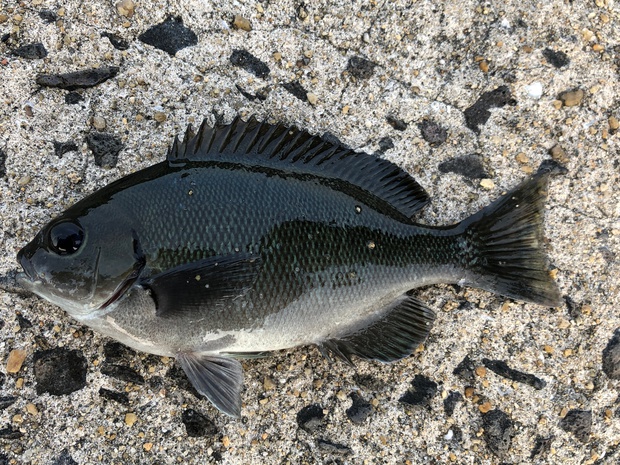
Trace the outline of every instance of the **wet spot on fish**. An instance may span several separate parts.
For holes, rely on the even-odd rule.
[[[356,204],[355,209],[356,213],[359,214],[363,211],[362,210],[361,206],[357,205]]]
[[[200,281],[201,277],[200,275],[196,275],[195,278],[196,281]]]
[[[188,193],[189,196],[192,196],[194,192],[192,191],[194,190],[189,190]]]
[[[373,250],[376,248],[376,245],[374,241],[368,241],[367,244],[368,249]]]

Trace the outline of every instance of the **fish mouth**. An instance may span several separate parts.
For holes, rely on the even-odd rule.
[[[37,274],[31,261],[29,256],[28,258],[24,247],[17,253],[17,259],[22,268],[24,271],[22,274],[21,272],[16,275],[16,278],[20,283],[25,280],[32,282],[36,280]]]

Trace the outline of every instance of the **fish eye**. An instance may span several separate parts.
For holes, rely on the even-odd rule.
[[[48,245],[50,250],[59,255],[69,255],[78,251],[83,242],[84,236],[84,232],[80,225],[74,222],[68,221],[64,221],[54,225],[50,230],[48,234]]]

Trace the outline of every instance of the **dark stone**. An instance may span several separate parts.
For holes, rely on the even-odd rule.
[[[23,434],[18,430],[14,430],[11,426],[7,426],[7,427],[0,429],[0,439],[14,440],[19,439],[23,437]]]
[[[550,64],[556,68],[560,68],[566,66],[571,63],[569,58],[568,58],[567,54],[561,51],[554,51],[551,49],[547,48],[542,51],[543,56]]]
[[[443,404],[445,413],[449,417],[453,415],[456,405],[464,400],[462,394],[456,391],[450,391]]]
[[[389,115],[387,116],[386,117],[386,121],[396,130],[401,131],[405,131],[409,125],[402,120],[390,115]]]
[[[563,430],[571,433],[581,441],[586,442],[589,438],[592,426],[592,412],[590,411],[574,409],[569,411],[565,417],[561,420],[559,425]]]
[[[16,313],[16,317],[18,321],[19,327],[20,325],[20,330],[23,330],[31,328],[33,326],[31,322],[20,313]]]
[[[18,399],[16,396],[2,396],[4,397],[0,397],[0,411],[4,410],[15,403]]]
[[[494,409],[485,414],[482,422],[484,430],[484,437],[490,450],[497,455],[501,455],[507,452],[510,448],[512,439],[516,433],[513,422],[506,413],[498,409]]]
[[[263,91],[257,91],[256,94],[252,94],[246,91],[241,87],[237,84],[236,83],[236,87],[239,92],[245,97],[249,100],[252,101],[257,99],[261,101],[262,101],[266,100],[268,95]]]
[[[106,362],[102,364],[100,370],[102,374],[127,382],[139,385],[144,385],[144,379],[142,375],[141,375],[131,368],[123,365],[112,364],[106,361]]]
[[[322,452],[337,455],[341,455],[343,456],[352,454],[352,449],[345,445],[335,443],[322,439],[318,439],[317,442],[318,447]]]
[[[33,357],[34,361],[34,374],[36,381],[36,386],[37,394],[49,393],[53,395],[65,395],[81,389],[86,385],[87,362],[81,351],[77,350],[69,350],[62,348],[57,348],[48,350],[35,352]]]
[[[385,153],[386,151],[391,149],[394,148],[394,144],[392,138],[388,137],[384,137],[380,139],[378,143],[379,147],[375,154],[378,155]]]
[[[242,49],[234,49],[229,59],[232,65],[239,67],[256,76],[263,79],[269,76],[270,70],[266,63],[265,63],[247,51]]]
[[[546,454],[551,450],[552,441],[555,440],[553,436],[548,437],[544,437],[537,435],[535,444],[530,455],[530,460],[534,459],[536,456]]]
[[[452,425],[450,429],[453,433],[453,436],[451,441],[455,443],[459,443],[462,442],[463,438],[463,434],[462,430],[459,426],[455,425]]]
[[[424,406],[428,405],[432,399],[437,393],[438,387],[437,383],[422,375],[415,375],[415,376],[412,382],[412,386],[399,400],[399,402],[409,405],[420,406]]]
[[[602,368],[606,375],[611,379],[620,379],[620,328],[615,330],[613,337],[609,341],[602,353]]]
[[[193,437],[215,436],[218,432],[216,425],[207,417],[203,414],[193,409],[185,409],[182,414],[182,422],[184,423],[186,430],[188,436]]]
[[[103,37],[107,37],[110,42],[114,48],[122,51],[123,50],[127,50],[129,47],[129,43],[121,38],[121,37],[115,34],[104,32],[100,35]]]
[[[304,430],[309,433],[313,433],[323,426],[323,422],[324,416],[323,409],[320,405],[316,404],[312,404],[305,407],[300,410],[297,415],[297,420],[298,426]]]
[[[367,79],[371,77],[374,73],[374,69],[376,66],[376,64],[362,57],[357,56],[353,56],[348,61],[346,70],[348,71],[350,75],[356,78],[361,79]]]
[[[4,33],[0,38],[0,42],[5,43],[9,40],[11,36],[10,33]]]
[[[418,123],[418,127],[420,130],[423,138],[432,146],[439,146],[447,140],[447,130],[434,121],[425,119]]]
[[[68,104],[76,104],[83,100],[83,99],[82,95],[76,92],[70,92],[65,95],[65,103]]]
[[[100,397],[105,398],[103,399],[114,401],[124,405],[129,405],[129,398],[127,393],[114,391],[103,388],[100,388],[99,393]]]
[[[37,76],[36,83],[41,86],[50,87],[55,87],[71,91],[81,88],[87,88],[96,86],[117,75],[119,68],[112,66],[89,69],[63,74],[42,74]]]
[[[41,59],[47,56],[47,51],[42,43],[34,43],[30,44],[24,45],[12,50],[11,53],[16,56],[26,59]]]
[[[355,392],[352,392],[349,397],[351,398],[353,402],[351,407],[346,410],[346,414],[350,421],[356,424],[362,424],[370,415],[373,411],[373,408],[371,404],[365,400]]]
[[[480,157],[476,154],[471,154],[452,158],[441,163],[438,166],[439,171],[443,173],[455,173],[470,179],[481,179],[489,177],[482,164]]]
[[[305,88],[297,81],[293,81],[286,83],[282,84],[283,88],[293,95],[295,97],[302,101],[307,102],[307,92]]]
[[[78,464],[71,456],[68,450],[64,449],[58,457],[53,461],[51,465],[78,465]]]
[[[0,177],[4,177],[6,174],[6,168],[5,164],[7,156],[6,156],[5,152],[1,149],[0,150]]]
[[[39,11],[39,17],[43,20],[48,23],[52,23],[56,21],[58,18],[56,14],[52,11],[48,9],[44,9]]]
[[[170,17],[163,22],[150,28],[142,34],[137,37],[142,42],[164,51],[173,56],[180,50],[187,47],[196,45],[198,41],[196,34],[190,29],[184,26],[182,18],[178,17],[174,18]]]
[[[574,320],[581,316],[581,312],[579,307],[575,301],[570,297],[568,296],[564,296],[564,298],[568,311],[569,316]]]
[[[89,148],[93,153],[96,165],[100,167],[112,168],[116,166],[120,152],[124,147],[120,139],[112,134],[95,132],[92,132],[87,136],[86,141]]]
[[[117,361],[120,359],[132,357],[134,353],[130,348],[119,342],[113,341],[105,343],[103,350],[106,362],[112,362]]]
[[[558,161],[551,159],[546,159],[542,161],[537,170],[537,174],[541,174],[548,173],[554,175],[564,175],[568,173],[568,169]]]
[[[477,134],[481,133],[479,127],[487,122],[491,115],[489,109],[494,108],[500,108],[506,105],[515,105],[516,101],[512,96],[510,89],[506,86],[501,86],[492,91],[483,93],[475,103],[464,111],[466,126]]]
[[[11,463],[9,458],[6,454],[0,453],[0,465],[10,465],[10,463]]]
[[[63,142],[53,141],[54,149],[55,153],[60,159],[66,153],[78,150],[77,144],[71,141]]]
[[[3,386],[6,379],[6,374],[0,372],[0,387],[2,387]]]
[[[457,366],[453,371],[453,374],[468,382],[473,382],[475,379],[474,372],[475,374],[475,367],[473,363],[467,354],[465,357]]]
[[[492,360],[485,358],[482,361],[484,366],[498,375],[511,380],[529,385],[538,390],[542,389],[546,386],[546,382],[534,375],[515,370],[509,367],[506,362],[499,360]]]

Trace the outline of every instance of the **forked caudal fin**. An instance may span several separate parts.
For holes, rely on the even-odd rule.
[[[544,208],[550,171],[541,169],[538,173],[482,210],[458,224],[455,229],[461,232],[462,244],[465,251],[464,265],[467,271],[465,284],[480,288],[512,298],[551,307],[561,305],[560,294],[556,284],[550,276],[543,247],[543,226]]]

